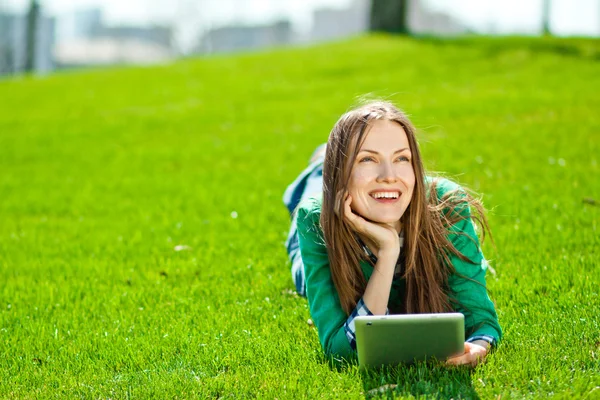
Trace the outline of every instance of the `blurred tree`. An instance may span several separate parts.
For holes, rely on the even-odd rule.
[[[408,15],[407,10],[408,4],[408,0],[372,0],[371,4],[370,23],[370,31],[381,31],[405,34],[409,34],[408,23]]]
[[[551,4],[551,0],[543,0],[543,7],[542,14],[543,22],[542,20],[543,28],[542,26],[543,34],[544,35],[551,35],[550,24],[550,16]]]
[[[26,49],[25,72],[33,72],[35,65],[35,60],[36,38],[37,28],[39,16],[40,8],[39,2],[36,0],[31,0],[30,3],[27,15],[26,38]]]

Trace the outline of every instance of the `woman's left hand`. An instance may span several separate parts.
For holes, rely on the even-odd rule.
[[[453,357],[448,358],[446,362],[453,365],[466,365],[475,366],[480,363],[484,360],[488,352],[488,348],[482,345],[474,343],[464,342],[464,353]]]

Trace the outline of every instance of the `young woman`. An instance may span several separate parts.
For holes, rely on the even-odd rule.
[[[332,129],[326,147],[317,149],[308,167],[285,191],[284,200],[292,216],[292,224],[286,245],[292,264],[292,274],[298,293],[308,298],[311,316],[318,330],[320,341],[326,354],[339,358],[349,358],[355,351],[354,317],[379,314],[459,312],[464,314],[466,338],[463,354],[449,359],[447,363],[476,365],[500,339],[502,334],[494,307],[487,294],[485,279],[487,264],[482,254],[473,220],[477,220],[485,231],[487,225],[481,204],[452,181],[426,176],[415,135],[415,129],[406,116],[392,104],[385,102],[372,102],[345,113]]]

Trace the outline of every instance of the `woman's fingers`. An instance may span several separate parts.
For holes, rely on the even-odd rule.
[[[358,232],[366,235],[370,237],[373,236],[372,227],[374,224],[370,224],[362,217],[354,212],[351,207],[352,197],[348,194],[345,200],[344,207],[344,212],[346,219],[354,229]]]
[[[472,364],[473,360],[470,354],[464,354],[459,356],[453,357],[447,360],[447,363],[453,365],[463,365]]]
[[[479,363],[486,357],[487,351],[484,347],[477,345],[471,343],[465,342],[464,353],[454,357],[450,357],[446,362],[452,365],[468,365],[475,366]]]
[[[344,204],[344,213],[345,217],[352,226],[354,229],[359,230],[360,227],[358,226],[360,217],[353,212],[351,208],[351,204],[352,200],[351,196],[348,194],[345,199]]]
[[[465,364],[466,358],[468,354],[468,349],[467,344],[465,341],[464,346],[463,353],[452,357],[449,357],[446,362],[449,364],[456,365],[461,365]]]
[[[355,231],[368,237],[374,241],[380,250],[384,247],[399,247],[398,235],[393,228],[384,225],[369,221],[354,212],[351,207],[352,197],[347,193],[344,203],[344,215],[346,220]]]

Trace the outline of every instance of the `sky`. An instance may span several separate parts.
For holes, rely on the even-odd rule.
[[[237,22],[254,23],[268,22],[280,18],[289,18],[299,32],[310,30],[312,11],[318,7],[344,7],[352,0],[39,0],[45,10],[50,14],[58,17],[65,16],[77,9],[100,7],[103,12],[104,22],[110,25],[123,24],[175,24],[175,36],[180,48],[184,49],[192,44],[203,31],[213,26]],[[504,34],[536,34],[540,32],[542,0],[498,0],[494,1],[470,0],[421,0],[434,9],[448,13],[475,31]],[[553,32],[558,35],[589,35],[600,36],[600,0],[552,0],[551,25]],[[0,9],[25,10],[30,0],[0,0]]]
[[[428,4],[433,8],[450,13],[454,13],[471,27],[484,30],[492,28],[501,33],[509,33],[513,30],[517,33],[539,33],[543,0],[504,0],[500,1],[462,0],[427,0]],[[600,0],[551,0],[551,8],[550,17],[553,32],[558,35],[589,35],[600,36]]]

